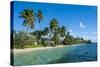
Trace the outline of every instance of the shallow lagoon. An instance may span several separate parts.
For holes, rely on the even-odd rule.
[[[75,44],[77,45],[66,46],[57,48],[53,48],[40,50],[33,51],[29,52],[19,53],[14,54],[14,64],[15,66],[24,65],[29,65],[44,64],[49,64],[53,63],[51,64],[58,63],[64,63],[73,62],[77,62],[92,61],[96,61],[97,59],[97,44],[77,44],[79,45]]]

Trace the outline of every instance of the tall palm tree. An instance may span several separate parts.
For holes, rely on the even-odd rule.
[[[53,40],[55,45],[57,44],[59,40],[58,33],[58,21],[56,19],[52,19],[50,22],[50,27],[51,35],[52,35],[54,36],[50,39]]]
[[[27,27],[27,32],[29,27],[30,28],[33,29],[34,27],[35,17],[34,13],[32,9],[24,9],[21,13],[20,11],[20,16],[19,17],[24,19],[23,24],[22,25]]]
[[[35,15],[37,16],[40,28],[39,31],[40,29],[40,45],[41,43],[41,22],[43,19],[43,17],[42,10],[39,9],[37,14]]]
[[[58,25],[58,21],[56,19],[52,19],[50,22],[50,28],[53,33],[57,31]]]
[[[43,15],[41,10],[39,9],[37,14],[35,15],[37,16],[40,28],[41,31],[41,24],[40,24],[43,19]]]

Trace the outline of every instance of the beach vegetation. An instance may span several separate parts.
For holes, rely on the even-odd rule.
[[[38,10],[37,13],[36,12],[35,14],[33,9],[23,9],[25,10],[21,11],[19,16],[22,20],[23,18],[22,26],[23,26],[27,27],[27,29],[25,32],[24,30],[18,31],[12,31],[13,35],[13,46],[14,44],[13,48],[22,48],[20,49],[26,48],[30,48],[41,47],[52,46],[52,47],[60,45],[69,45],[76,44],[85,43],[89,44],[93,42],[90,40],[85,40],[84,38],[80,37],[75,37],[72,35],[70,33],[68,29],[68,26],[60,26],[59,23],[58,19],[54,18],[50,20],[51,21],[47,23],[49,23],[49,26],[48,26],[43,29],[41,29],[41,23],[43,23],[42,19],[43,20],[45,20],[43,13],[41,9]],[[39,29],[35,30],[35,22],[38,21],[39,25]],[[32,30],[31,32],[27,30],[31,29]]]

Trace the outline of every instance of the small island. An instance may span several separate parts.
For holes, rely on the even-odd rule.
[[[43,29],[41,29],[41,22],[43,25],[42,20],[43,20],[47,19],[43,16],[43,11],[40,9],[39,8],[37,13],[32,12],[34,11],[31,9],[24,9],[24,10],[20,12],[19,18],[22,19],[23,19],[22,26],[25,26],[26,28],[26,30],[21,30],[16,32],[16,30],[14,30],[12,31],[13,37],[13,48],[17,48],[21,49],[26,48],[30,48],[45,47],[49,46],[53,47],[61,45],[71,45],[78,44],[82,44],[87,43],[85,44],[90,44],[93,42],[90,40],[85,40],[84,38],[80,37],[75,37],[71,35],[70,36],[70,31],[69,31],[67,26],[61,26],[59,25],[59,21],[55,18],[51,19],[49,23],[48,21],[49,25],[50,26],[48,26]],[[38,30],[35,30],[35,24],[36,22],[34,21],[38,21],[39,26]],[[33,30],[33,32],[28,31],[29,29]],[[37,15],[35,16],[34,14],[35,14]]]
[[[11,65],[16,66],[28,65],[47,64],[62,63],[77,62],[92,61],[96,61],[97,59],[97,43],[96,39],[97,35],[96,28],[96,7],[94,6],[89,6],[75,5],[57,4],[42,3],[28,2],[24,2],[15,1],[11,2],[11,43]]]

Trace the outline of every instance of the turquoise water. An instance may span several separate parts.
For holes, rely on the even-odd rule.
[[[65,47],[55,48],[48,49],[38,50],[26,53],[24,52],[25,53],[20,53],[14,54],[14,64],[15,66],[24,65],[31,65],[42,64],[61,63],[76,62],[91,61],[96,61],[97,59],[97,45],[95,44],[88,44],[80,45],[82,44],[78,45],[66,46]]]

